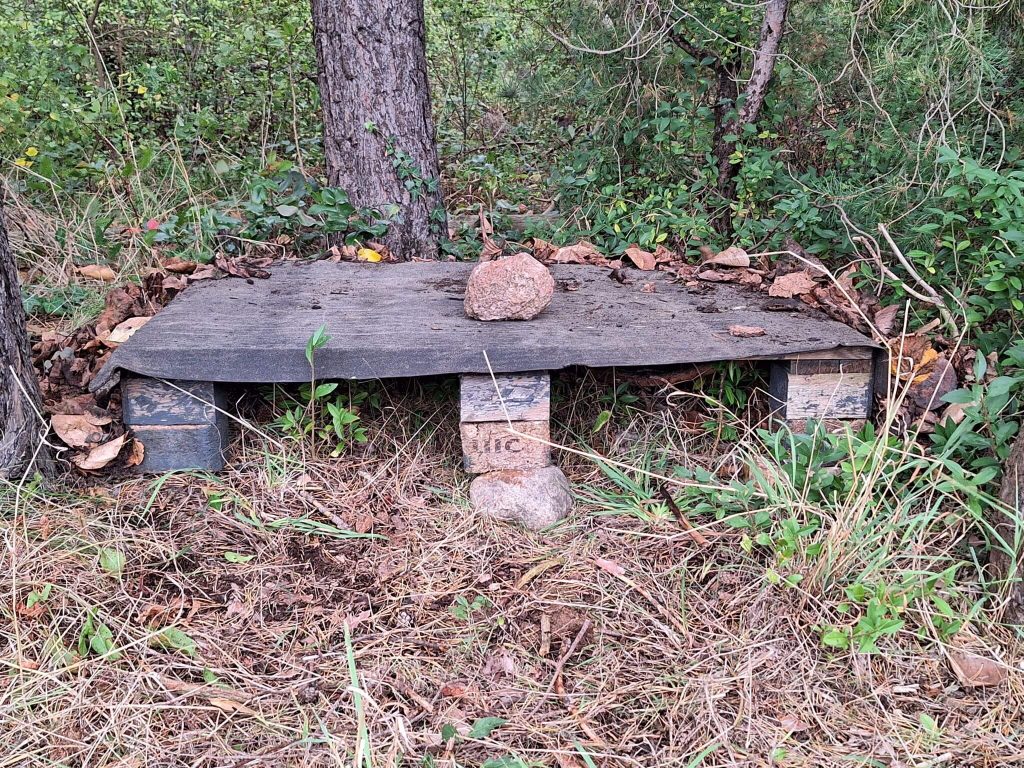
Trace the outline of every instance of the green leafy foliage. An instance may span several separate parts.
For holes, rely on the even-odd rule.
[[[499,728],[508,721],[498,717],[486,717],[475,720],[470,729],[468,737],[472,739],[481,739],[489,737],[493,731]]]
[[[90,655],[102,656],[112,661],[118,661],[122,655],[120,651],[116,650],[112,631],[99,619],[96,609],[92,609],[87,612],[85,621],[79,633],[77,648],[78,656],[83,657]]]
[[[111,576],[120,578],[126,566],[126,557],[124,553],[115,548],[101,548],[99,555],[99,563],[104,572]]]

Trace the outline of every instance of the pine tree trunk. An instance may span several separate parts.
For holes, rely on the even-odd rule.
[[[346,189],[354,206],[376,208],[386,215],[397,206],[397,217],[382,240],[398,258],[437,257],[439,241],[447,231],[439,180],[439,169],[427,76],[423,0],[312,0],[319,85],[325,124],[324,146],[329,183]]]
[[[1024,433],[1018,437],[1004,466],[1004,472],[1000,492],[1000,500],[1009,508],[1013,517],[997,512],[998,518],[991,521],[997,533],[1009,547],[1017,549],[1013,556],[1000,548],[993,548],[990,555],[989,565],[992,577],[1002,584],[1005,601],[1001,613],[1004,621],[1020,624],[1024,623],[1024,549],[1017,538],[1024,538],[1024,534],[1015,519],[1024,518]]]
[[[35,469],[45,472],[49,467],[49,456],[40,447],[43,426],[36,414],[40,401],[39,387],[32,364],[26,329],[26,320],[21,297],[15,260],[10,248],[4,221],[3,204],[0,200],[0,478],[13,479],[21,477],[29,467],[30,462],[35,459]]]

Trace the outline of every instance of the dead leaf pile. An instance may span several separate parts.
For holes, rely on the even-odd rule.
[[[110,466],[117,458],[121,465],[132,466],[142,461],[142,445],[128,438],[119,424],[120,404],[116,394],[88,392],[88,387],[113,350],[146,324],[152,315],[191,282],[208,278],[216,273],[215,268],[176,258],[145,274],[141,285],[132,283],[108,291],[103,309],[94,322],[69,333],[35,327],[30,328],[37,336],[32,347],[33,359],[38,374],[45,412],[50,415],[53,432],[70,450],[70,461],[84,471],[94,471]]]
[[[257,257],[247,256],[236,256],[231,258],[219,253],[214,260],[216,267],[228,275],[245,279],[265,279],[270,277],[270,272],[265,268],[273,264],[273,258],[268,256]]]

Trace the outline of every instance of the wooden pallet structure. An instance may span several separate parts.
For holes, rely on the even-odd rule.
[[[181,469],[219,470],[224,466],[230,421],[230,387],[260,383],[303,383],[312,380],[372,380],[445,374],[461,376],[461,429],[465,469],[472,474],[550,466],[550,372],[568,367],[672,367],[726,360],[761,360],[771,364],[770,389],[778,417],[788,420],[825,419],[861,420],[869,417],[877,347],[863,335],[812,310],[729,285],[683,286],[667,274],[624,270],[629,276],[624,284],[599,267],[566,265],[552,267],[557,289],[549,309],[532,321],[478,322],[463,315],[463,293],[472,264],[420,263],[382,265],[289,262],[275,266],[267,280],[222,279],[193,285],[118,348],[92,386],[107,387],[121,379],[125,422],[144,446],[143,472],[162,472]],[[304,353],[309,338],[323,326],[331,340],[316,352],[312,369]],[[763,327],[764,335],[740,338],[729,333],[731,325]]]

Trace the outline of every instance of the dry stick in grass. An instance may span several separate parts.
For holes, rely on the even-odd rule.
[[[695,542],[702,548],[709,546],[709,540],[695,528],[681,511],[669,491],[667,485],[661,484],[659,487],[659,493],[666,503],[675,517],[676,521],[684,528]]]
[[[900,281],[908,292],[925,302],[934,305],[949,329],[955,333],[958,327],[948,307],[937,291],[924,281],[906,258],[891,236],[886,227],[883,223],[878,223],[878,229],[896,257],[921,289],[928,296],[922,296],[910,290],[903,281]],[[880,255],[876,255],[879,267],[891,277],[898,280],[883,264]]]
[[[574,653],[586,634],[590,629],[592,625],[591,619],[587,618],[584,621],[579,631],[568,648],[561,656],[555,665],[555,672],[544,693],[542,698],[547,696],[559,683],[562,676],[564,667],[570,656]]]

